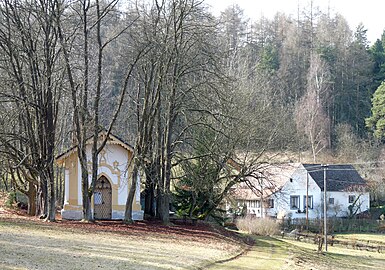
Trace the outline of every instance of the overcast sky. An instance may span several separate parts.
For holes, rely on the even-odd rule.
[[[331,13],[341,13],[348,21],[352,30],[355,30],[358,24],[362,22],[368,31],[367,32],[368,40],[372,43],[378,38],[380,38],[385,26],[385,0],[313,0],[313,6],[319,6],[322,11],[326,12],[329,5]],[[235,3],[239,5],[244,10],[244,14],[253,20],[258,19],[262,15],[266,17],[271,18],[279,11],[289,14],[296,15],[298,4],[300,5],[300,9],[309,5],[310,0],[204,0],[208,5],[212,6],[212,10],[213,14],[218,15],[227,7]]]

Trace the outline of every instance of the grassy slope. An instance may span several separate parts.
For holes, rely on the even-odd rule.
[[[385,235],[383,234],[378,234],[362,233],[348,234],[340,233],[342,234],[337,234],[336,237],[338,239],[352,240],[365,241],[376,242],[385,244]]]
[[[138,269],[195,269],[219,259],[227,258],[239,251],[240,246],[228,243],[228,239],[221,239],[206,233],[198,237],[188,237],[189,232],[181,230],[177,233],[163,233],[146,232],[130,234],[105,232],[106,231],[86,231],[75,228],[70,229],[49,224],[42,223],[14,222],[0,219],[0,269]]]
[[[329,247],[329,252],[325,254],[317,254],[315,245],[291,240],[266,237],[256,237],[256,245],[246,254],[234,260],[215,264],[208,269],[238,270],[265,269],[320,269],[384,269],[385,261],[385,254],[372,252],[354,250],[336,247]]]
[[[282,269],[290,260],[291,252],[288,245],[281,241],[268,237],[255,237],[256,243],[247,253],[234,260],[217,263],[207,269],[221,269],[226,270],[235,269],[239,270],[258,269]]]
[[[214,231],[203,231],[199,229],[184,227],[170,227],[139,224],[129,227],[123,225],[107,226],[91,224],[78,227],[79,223],[60,223],[52,224],[27,220],[0,219],[0,269],[140,269],[221,269],[225,270],[278,269],[320,269],[384,269],[385,261],[385,254],[381,253],[354,250],[341,247],[329,247],[329,252],[325,254],[317,254],[315,245],[291,240],[267,237],[255,237],[255,245],[247,252],[233,260],[226,260],[240,251],[240,246],[230,238],[221,236]],[[385,240],[385,236],[381,235],[343,235],[347,238],[352,238]]]
[[[292,245],[296,249],[296,253],[297,258],[313,262],[317,264],[319,269],[384,269],[385,261],[385,254],[381,253],[357,250],[348,249],[341,247],[335,247],[329,246],[327,254],[317,254],[316,250],[316,246],[312,244],[289,240],[283,240],[288,244]]]
[[[328,254],[317,254],[315,245],[291,240],[267,237],[255,237],[255,245],[247,252],[233,260],[226,260],[241,251],[241,245],[230,236],[225,236],[222,232],[215,230],[208,230],[204,227],[194,226],[187,227],[183,226],[169,227],[143,223],[128,226],[118,223],[82,224],[78,222],[60,222],[52,224],[12,213],[7,216],[8,211],[0,208],[0,269],[181,269],[222,269],[226,270],[271,269],[320,269],[385,269],[385,254],[381,253],[353,250],[340,247],[329,247]],[[372,234],[339,234],[339,238],[385,242],[385,236]]]

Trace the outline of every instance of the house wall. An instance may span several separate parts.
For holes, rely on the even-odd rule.
[[[112,219],[124,219],[125,204],[130,186],[131,169],[130,164],[133,154],[120,145],[116,144],[107,144],[99,155],[98,173],[98,177],[103,175],[110,181],[112,189]],[[80,163],[75,152],[65,160],[65,173],[66,177],[65,182],[65,192],[66,196],[64,206],[62,212],[62,217],[66,219],[80,219],[83,217],[82,210],[81,177],[81,172]],[[140,179],[139,179],[133,204],[133,219],[139,220],[143,220],[143,212],[140,203]],[[92,166],[91,159],[91,145],[87,145],[86,153],[88,158],[89,184],[92,178],[91,171]],[[91,199],[91,209],[93,212],[93,196]]]
[[[300,166],[298,170],[296,170],[292,176],[293,181],[289,181],[283,186],[282,191],[272,195],[274,199],[274,208],[270,209],[267,209],[267,215],[281,218],[291,216],[291,218],[306,218],[306,212],[303,211],[306,207],[303,199],[306,194],[306,172],[303,166]],[[327,216],[332,217],[344,217],[348,216],[349,199],[349,195],[354,195],[359,198],[357,205],[359,206],[358,214],[370,208],[370,200],[368,191],[364,193],[360,192],[328,192],[327,194]],[[309,196],[313,196],[313,208],[309,210],[308,217],[312,219],[315,218],[321,218],[323,215],[323,192],[309,174],[309,190],[308,192]],[[290,204],[290,196],[294,195],[298,195],[300,198],[299,209],[301,213],[294,209],[291,209]],[[334,198],[334,205],[329,205],[329,198]]]
[[[65,194],[64,203],[62,211],[62,216],[64,212],[63,218],[74,219],[82,219],[82,208],[81,201],[79,201],[79,193],[81,196],[81,187],[79,190],[78,176],[78,172],[79,168],[78,164],[79,162],[76,153],[72,153],[69,157],[67,157],[64,164],[65,176]]]
[[[304,202],[304,196],[306,196],[306,171],[302,165],[292,174],[292,181],[288,180],[283,187],[281,191],[276,193],[271,196],[271,198],[274,198],[274,208],[269,208],[266,210],[268,216],[274,216],[278,218],[288,217],[295,218],[306,218],[306,214],[304,210],[306,209]],[[321,190],[314,180],[309,176],[308,196],[313,196],[313,208],[309,210],[309,218],[316,218],[320,216],[321,204],[321,199],[322,195]],[[291,209],[290,204],[290,196],[299,196],[299,209]],[[301,210],[300,214],[298,210]]]
[[[348,207],[353,204],[349,202],[349,195],[354,195],[358,199],[355,205],[358,209],[357,213],[360,213],[370,209],[370,197],[368,192],[363,193],[361,192],[327,192],[327,216],[332,217],[345,217],[349,215]],[[330,204],[329,198],[334,198],[334,204]]]
[[[260,217],[264,217],[263,213],[262,204],[260,199],[255,199],[251,200],[237,200],[237,205],[239,209],[241,209],[245,206],[246,206],[247,212],[246,214],[249,215],[260,218]]]

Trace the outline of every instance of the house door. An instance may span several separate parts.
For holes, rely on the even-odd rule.
[[[112,217],[112,192],[111,185],[107,178],[105,176],[101,176],[96,182],[94,193],[94,219],[111,219]]]

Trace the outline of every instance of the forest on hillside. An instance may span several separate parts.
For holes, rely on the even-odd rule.
[[[383,139],[385,124],[383,108],[385,95],[385,33],[372,45],[367,41],[365,25],[350,26],[342,14],[330,14],[310,4],[294,17],[278,12],[273,19],[262,18],[252,22],[237,5],[230,6],[217,17],[212,15],[204,1],[192,0],[155,0],[141,3],[133,1],[121,6],[118,0],[5,0],[0,5],[0,187],[17,189],[29,198],[29,214],[43,214],[54,221],[55,204],[62,201],[62,182],[59,168],[55,168],[55,156],[76,144],[82,166],[83,208],[85,218],[91,219],[90,201],[97,176],[98,154],[107,141],[99,142],[96,136],[101,129],[111,132],[135,146],[133,174],[143,173],[145,177],[146,214],[167,222],[173,178],[190,187],[186,201],[204,218],[211,214],[232,186],[259,170],[265,163],[290,161],[357,164],[363,175],[370,180],[374,199],[383,198]],[[92,157],[86,157],[85,148],[87,138],[92,138]],[[227,167],[229,159],[238,165],[238,174]],[[153,210],[152,200],[157,200],[158,208]],[[92,171],[88,170],[87,161],[92,161]],[[130,210],[125,219],[130,220]]]

